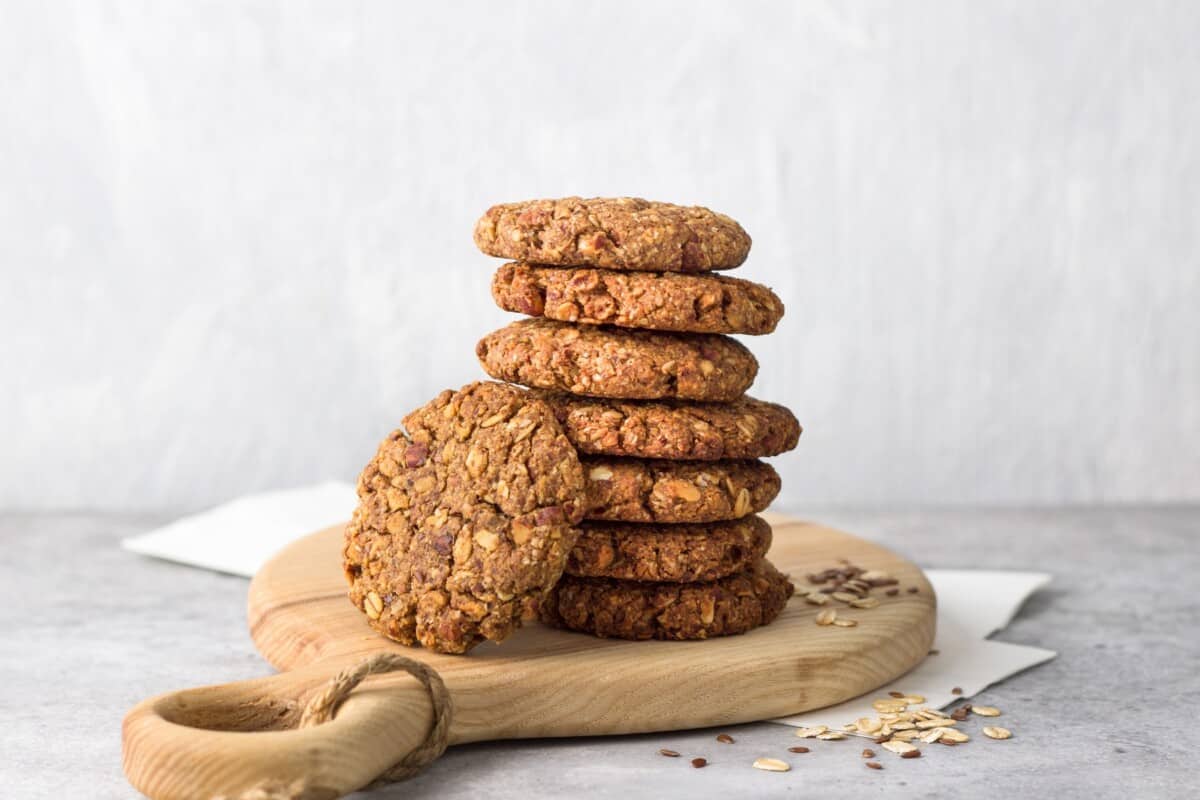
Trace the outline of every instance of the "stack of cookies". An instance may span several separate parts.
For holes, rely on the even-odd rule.
[[[764,557],[771,543],[771,527],[757,515],[779,494],[780,478],[762,458],[793,449],[802,429],[788,409],[746,396],[759,367],[752,353],[728,334],[760,335],[772,332],[784,311],[779,298],[765,286],[714,274],[740,265],[749,253],[751,239],[733,219],[709,210],[634,199],[567,199],[497,205],[478,220],[473,237],[483,253],[515,260],[500,267],[493,278],[493,296],[501,308],[530,316],[488,335],[477,346],[478,359],[491,377],[529,387],[552,411],[579,456],[585,483],[584,521],[560,582],[541,605],[542,618],[560,627],[606,637],[637,639],[697,639],[745,632],[775,619],[794,587]]]

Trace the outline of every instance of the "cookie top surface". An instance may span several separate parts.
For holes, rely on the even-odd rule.
[[[505,310],[562,321],[667,331],[758,335],[771,333],[785,311],[781,300],[766,286],[739,279],[715,275],[635,272],[582,268],[543,267],[517,262],[502,265],[493,276],[492,293],[497,304]]]
[[[485,254],[535,263],[564,266],[590,265],[610,269],[687,272],[729,269],[744,263],[752,244],[749,236],[734,219],[702,207],[688,207],[634,198],[585,198],[571,197],[494,205],[475,223],[474,242]]]
[[[598,456],[581,457],[586,482],[585,515],[587,519],[633,522],[700,523],[736,519],[765,510],[781,490],[781,478],[768,463],[754,460],[734,460],[709,462],[652,460]]]
[[[604,637],[641,640],[648,639],[691,640],[743,633],[771,622],[779,615],[794,592],[794,585],[765,559],[748,569],[713,582],[691,583],[646,583],[598,578],[564,577],[542,607],[542,619],[552,625]]]
[[[558,579],[575,540],[584,488],[580,462],[546,403],[515,387],[494,383],[474,383],[456,392],[448,390],[404,419],[404,428],[390,434],[358,479],[359,504],[347,529],[343,555],[352,601],[365,612],[372,627],[398,641],[450,653],[462,653],[484,638],[500,642],[519,625],[524,603],[535,603]]]
[[[569,439],[581,453],[660,459],[688,460],[747,459],[767,457],[789,451],[797,445],[802,429],[792,412],[783,406],[745,396],[727,403],[697,403],[682,401],[633,401],[580,397],[563,393],[539,391],[539,395],[553,407]]]
[[[737,520],[699,525],[680,524],[669,525],[599,522],[584,522],[575,546],[569,557],[565,573],[581,577],[605,577],[626,580],[680,582],[712,581],[749,568],[766,554],[772,539],[771,526],[759,516],[752,515]]]
[[[482,338],[475,349],[483,369],[492,377],[532,387],[592,396],[631,399],[672,398],[707,401],[729,401],[739,398],[752,384],[758,369],[757,361],[747,348],[732,338],[715,334],[672,334],[604,327],[583,326],[537,318],[517,321]]]

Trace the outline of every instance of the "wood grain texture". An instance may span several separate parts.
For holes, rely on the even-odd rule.
[[[855,629],[815,626],[816,608],[795,597],[775,623],[744,635],[693,642],[637,642],[605,640],[531,624],[503,644],[484,643],[466,656],[441,655],[392,643],[375,634],[348,601],[340,568],[341,526],[321,531],[291,545],[263,568],[250,587],[248,618],[253,639],[266,659],[284,672],[269,678],[175,693],[148,700],[129,713],[123,731],[126,774],[137,788],[153,798],[192,798],[200,786],[211,795],[239,793],[264,784],[284,787],[299,779],[306,797],[333,797],[360,787],[421,741],[430,724],[429,704],[416,680],[404,675],[377,676],[354,692],[333,722],[303,731],[290,730],[310,694],[343,667],[385,649],[425,661],[440,672],[454,700],[451,744],[492,739],[598,735],[683,729],[771,718],[840,702],[888,682],[921,662],[934,638],[936,600],[920,569],[888,550],[829,528],[768,515],[776,531],[771,560],[796,580],[845,558],[863,567],[887,571],[920,592],[889,598],[877,609],[846,612],[860,623]]]

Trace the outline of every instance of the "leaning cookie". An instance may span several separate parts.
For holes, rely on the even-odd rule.
[[[580,577],[602,577],[634,581],[689,582],[712,581],[749,568],[764,556],[771,544],[772,534],[770,525],[760,517],[752,515],[734,521],[703,524],[679,524],[671,525],[603,522],[584,522],[564,573]]]
[[[772,622],[784,608],[795,589],[789,580],[764,559],[750,569],[713,582],[697,583],[645,583],[597,578],[564,577],[540,607],[543,621],[559,627],[603,637],[642,640],[648,639],[691,640],[743,633]]]
[[[537,388],[592,396],[626,399],[652,399],[673,398],[704,401],[730,401],[739,398],[753,382],[759,368],[756,359],[740,342],[718,334],[673,334],[576,325],[543,319],[524,319],[489,334],[477,343],[476,352],[483,369],[494,378]]]
[[[463,653],[483,639],[502,641],[519,626],[523,608],[537,603],[559,577],[575,541],[583,496],[583,477],[575,451],[546,403],[515,387],[493,383],[474,383],[457,392],[446,391],[404,419],[404,428],[388,436],[357,482],[360,502],[346,530],[342,561],[353,603],[365,613],[369,625],[393,640],[448,653]]]
[[[614,325],[618,327],[683,332],[761,335],[771,333],[785,311],[781,300],[767,287],[748,281],[720,276],[545,267],[511,262],[500,267],[492,279],[492,295],[498,305],[505,310],[567,322]]]
[[[764,510],[779,493],[782,483],[777,472],[768,463],[752,460],[739,460],[708,462],[688,462],[588,456],[581,458],[586,480],[585,519],[634,522],[699,523],[735,519]]]
[[[727,403],[692,403],[680,401],[633,401],[580,397],[563,393],[538,391],[539,395],[552,406],[568,437],[581,453],[660,459],[688,460],[747,459],[768,457],[791,450],[797,445],[802,429],[792,412],[785,407],[746,396]]]
[[[611,269],[690,272],[727,269],[740,265],[746,258],[752,243],[748,235],[734,219],[702,207],[687,207],[635,198],[569,198],[510,203],[493,206],[479,219],[474,228],[474,243],[486,254],[535,263],[564,266],[588,265]]]

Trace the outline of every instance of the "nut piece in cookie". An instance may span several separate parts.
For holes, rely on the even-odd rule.
[[[734,521],[704,524],[657,524],[586,522],[582,524],[580,535],[568,559],[566,574],[582,577],[604,577],[624,580],[670,582],[696,582],[716,580],[749,568],[763,558],[772,542],[771,526],[759,516],[752,515]]]
[[[731,218],[702,207],[688,207],[636,198],[590,198],[569,197],[494,205],[475,223],[474,242],[485,254],[541,264],[564,266],[588,265],[611,269],[686,272],[728,269],[742,264],[752,244],[749,235]]]
[[[576,268],[545,267],[517,262],[501,266],[493,277],[492,294],[497,304],[505,310],[572,323],[606,324],[629,328],[684,332],[759,335],[771,333],[784,313],[783,303],[769,288],[749,281],[714,275],[693,275]]]
[[[559,627],[604,637],[640,640],[651,639],[691,640],[743,633],[771,622],[779,615],[794,592],[792,583],[765,559],[748,569],[713,582],[697,583],[644,583],[597,578],[564,577],[542,606],[542,621]]]
[[[517,628],[523,612],[535,606],[559,578],[577,535],[584,485],[579,460],[548,405],[517,387],[488,382],[469,385],[456,392],[448,390],[404,419],[404,428],[390,435],[358,478],[359,504],[346,531],[342,560],[353,603],[364,612],[371,627],[404,644],[418,643],[438,652],[463,653],[483,639],[501,641]]]
[[[494,378],[533,387],[583,395],[624,399],[652,399],[673,398],[704,401],[733,401],[751,386],[759,368],[756,359],[742,344],[729,337],[716,334],[678,334],[576,325],[543,319],[523,319],[487,335],[477,344],[476,353],[485,371]]]
[[[587,456],[582,461],[586,483],[585,518],[595,520],[611,520],[631,522],[698,523],[737,519],[764,510],[779,493],[782,483],[777,472],[768,463],[752,460],[705,462],[685,462]]]
[[[684,460],[752,459],[777,455],[796,447],[802,428],[793,414],[785,407],[746,396],[728,403],[692,403],[680,401],[629,401],[581,397],[555,392],[538,392],[554,409],[568,437],[581,453],[659,459]]]

